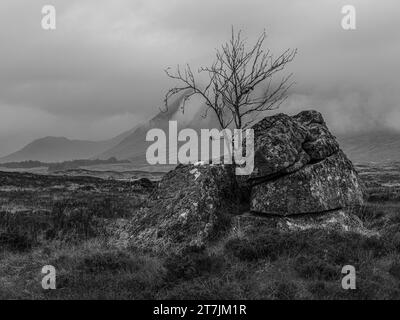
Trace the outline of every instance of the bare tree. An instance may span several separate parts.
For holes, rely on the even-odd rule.
[[[248,128],[254,121],[258,113],[278,108],[282,102],[286,99],[288,90],[294,83],[290,81],[292,74],[282,77],[277,83],[273,83],[272,79],[274,75],[284,69],[286,65],[294,59],[297,50],[288,49],[275,58],[269,49],[263,49],[267,32],[263,32],[252,47],[247,48],[246,41],[242,38],[241,31],[235,32],[232,26],[231,39],[223,45],[216,53],[216,59],[210,67],[201,67],[198,71],[199,76],[206,74],[205,85],[201,86],[200,81],[196,79],[189,64],[182,71],[179,65],[173,74],[170,67],[164,71],[171,78],[177,81],[178,85],[168,91],[165,97],[165,106],[168,110],[169,99],[177,94],[183,93],[183,102],[182,107],[183,111],[188,100],[194,95],[198,95],[203,98],[207,107],[203,116],[206,117],[209,110],[214,111],[222,130],[232,125],[238,129]]]

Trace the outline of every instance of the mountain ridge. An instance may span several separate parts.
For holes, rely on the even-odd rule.
[[[97,141],[74,139],[70,139],[66,137],[52,136],[48,136],[36,139],[26,145],[20,149],[6,156],[0,158],[0,163],[28,161],[28,160],[46,162],[58,162],[90,158],[94,155],[104,151],[117,144],[132,132],[138,126],[136,126],[131,129],[123,132],[115,137],[107,140]]]
[[[191,128],[198,132],[202,129],[220,128],[217,122],[212,116],[203,117],[205,105],[200,99],[192,98],[187,104],[184,111],[182,110],[183,95],[174,101],[165,112],[162,111],[145,123],[137,127],[131,134],[127,136],[118,144],[103,153],[92,158],[107,159],[113,156],[119,160],[128,159],[140,165],[147,164],[146,157],[146,149],[154,142],[150,141],[146,141],[146,135],[149,130],[157,128],[163,130],[168,137],[169,129],[169,121],[177,121],[178,127],[178,131],[184,128]]]
[[[146,156],[147,147],[154,142],[146,142],[147,131],[153,128],[162,129],[168,136],[168,122],[175,119],[178,123],[178,130],[185,128],[191,128],[197,131],[204,129],[218,128],[218,123],[211,117],[201,118],[205,106],[198,100],[189,101],[184,113],[182,111],[182,96],[173,102],[166,112],[161,111],[149,120],[137,125],[113,138],[101,141],[79,140],[50,136],[34,140],[19,150],[7,156],[0,158],[0,163],[33,160],[45,162],[58,162],[82,159],[99,159],[104,160],[114,157],[120,160],[129,160],[136,165],[147,165]],[[375,129],[370,131],[363,131],[348,133],[336,133],[340,146],[353,162],[377,162],[396,161],[400,160],[400,132],[392,129]]]

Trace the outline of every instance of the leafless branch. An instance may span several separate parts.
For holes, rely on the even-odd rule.
[[[275,58],[269,51],[263,48],[267,36],[265,30],[251,48],[247,49],[246,42],[242,37],[242,31],[235,32],[233,27],[231,37],[216,53],[216,59],[210,67],[200,67],[197,74],[205,74],[209,80],[201,86],[196,79],[189,65],[185,65],[183,72],[179,65],[173,73],[170,68],[165,70],[168,77],[177,81],[180,85],[169,90],[166,94],[164,102],[167,111],[169,99],[178,94],[183,94],[182,111],[184,112],[187,100],[194,95],[200,95],[207,106],[203,117],[207,116],[209,109],[215,113],[222,130],[233,124],[235,128],[246,128],[251,125],[258,113],[278,108],[287,97],[288,90],[293,84],[291,80],[292,75],[282,77],[279,82],[273,83],[272,78],[282,70],[295,58],[297,50],[288,49]]]

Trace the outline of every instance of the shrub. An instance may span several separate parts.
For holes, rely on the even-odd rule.
[[[224,280],[224,279],[212,277],[205,278],[197,278],[190,281],[183,282],[165,290],[161,291],[157,297],[158,299],[187,300],[231,300],[243,298],[241,288],[239,283],[234,281],[233,282]]]
[[[400,263],[396,261],[392,263],[389,269],[389,273],[398,280],[400,280]]]
[[[154,299],[156,294],[165,284],[165,270],[160,259],[136,252],[133,253],[125,250],[112,250],[107,248],[106,250],[98,249],[94,252],[89,254],[86,250],[71,254],[70,252],[65,255],[60,256],[51,263],[57,267],[57,288],[61,288],[64,290],[55,290],[49,293],[49,297],[53,298],[84,299]]]
[[[172,254],[166,258],[164,265],[167,271],[167,275],[168,281],[173,282],[180,280],[184,280],[191,279],[207,274],[212,274],[217,273],[223,268],[224,262],[223,257],[215,254],[209,254],[202,250],[200,251],[194,251],[184,252],[177,254]]]
[[[295,283],[294,282],[286,281],[281,281],[276,284],[275,294],[275,298],[279,300],[295,300],[298,289]]]
[[[249,239],[232,238],[225,245],[226,250],[241,260],[248,261],[252,261],[264,258],[268,258],[272,260],[276,260],[282,254],[292,251],[296,251],[299,247],[294,237],[289,233],[280,232],[274,229],[267,229],[260,235],[255,236]]]
[[[301,277],[305,279],[331,280],[335,280],[340,278],[340,267],[331,264],[325,261],[318,257],[314,256],[301,256],[295,259],[294,268]]]
[[[32,245],[32,240],[26,235],[28,234],[19,233],[15,233],[4,232],[0,233],[0,248],[4,248],[8,250],[15,251],[25,251],[31,249]]]
[[[389,241],[390,241],[393,247],[393,249],[397,251],[398,252],[400,252],[400,232],[397,232],[392,235],[391,236]]]
[[[382,239],[375,237],[367,237],[356,233],[335,231],[317,230],[308,230],[293,232],[281,232],[269,229],[264,231],[262,235],[253,236],[248,238],[234,238],[229,240],[225,245],[226,251],[241,260],[246,261],[253,261],[264,258],[268,258],[273,261],[282,256],[289,256],[296,257],[300,255],[323,257],[328,262],[333,265],[356,264],[363,260],[365,256],[371,255],[375,257],[379,257],[384,255],[390,251],[390,244]]]
[[[96,252],[85,257],[77,264],[77,269],[84,272],[93,273],[111,272],[118,271],[128,271],[133,272],[138,271],[141,267],[141,263],[140,259],[125,252],[119,251],[106,251],[104,252]]]
[[[261,253],[257,252],[257,249],[253,247],[251,242],[249,240],[245,239],[234,238],[234,239],[229,240],[225,245],[225,250],[232,254],[239,259],[243,261],[251,261],[256,260],[260,258],[260,254]]]
[[[339,282],[333,284],[328,282],[325,282],[321,280],[317,281],[314,281],[308,284],[308,289],[312,296],[316,298],[317,299],[338,299],[342,293],[343,289],[341,287]]]
[[[90,237],[95,235],[93,218],[95,218],[91,211],[86,209],[83,203],[71,200],[64,200],[55,203],[52,210],[52,228],[47,231],[47,236],[50,238],[59,238],[76,239],[83,238],[87,239]]]
[[[50,225],[50,216],[48,212],[44,211],[34,211],[26,210],[28,211],[14,213],[10,212],[0,212],[0,233],[2,233],[2,240],[0,240],[3,244],[10,248],[14,247],[14,249],[29,249],[38,243],[43,230],[46,230]],[[12,243],[19,244],[13,247]]]

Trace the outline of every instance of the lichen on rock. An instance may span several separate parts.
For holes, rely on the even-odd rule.
[[[253,187],[251,197],[251,210],[266,214],[273,214],[286,216],[296,214],[319,213],[327,211],[349,207],[360,206],[363,202],[363,194],[361,186],[356,173],[351,163],[341,151],[320,162],[314,164],[310,164],[295,172],[274,180]]]
[[[255,163],[256,173],[246,178],[247,185],[251,185],[250,209],[258,213],[283,215],[285,216],[298,214],[317,213],[354,206],[360,206],[363,202],[363,189],[352,163],[340,149],[335,137],[331,134],[321,114],[313,110],[301,112],[292,117],[281,114],[265,118],[255,126],[255,146],[256,154]],[[246,185],[243,181],[240,185]]]
[[[133,244],[138,245],[142,243],[146,246],[154,246],[159,247],[172,245],[177,246],[203,246],[207,240],[211,240],[218,230],[226,222],[225,215],[234,213],[236,209],[237,191],[233,165],[204,165],[200,166],[188,165],[179,165],[176,169],[171,171],[160,181],[157,189],[149,198],[146,209],[137,216],[133,224],[134,237],[132,239]]]

